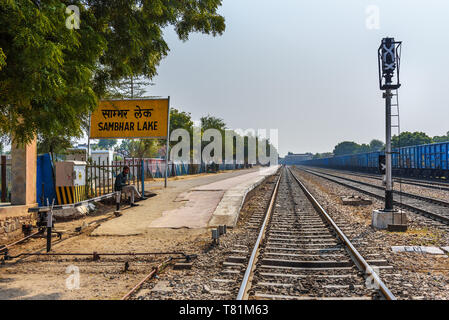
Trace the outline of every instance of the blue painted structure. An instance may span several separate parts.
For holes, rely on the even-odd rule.
[[[394,149],[392,154],[393,174],[400,176],[409,176],[431,178],[444,178],[449,179],[449,142],[403,147],[398,149]],[[378,157],[385,152],[371,152],[366,153],[338,156],[327,158],[307,160],[300,163],[301,165],[305,165],[354,171],[378,173]]]
[[[50,154],[45,154],[37,156],[37,165],[36,188],[36,199],[40,206],[45,206],[48,198],[50,205],[52,202],[54,198],[57,203],[56,197],[54,179],[54,170],[53,165]],[[44,203],[42,203],[42,195],[44,195]]]

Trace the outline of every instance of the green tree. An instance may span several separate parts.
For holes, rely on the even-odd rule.
[[[361,144],[360,146],[359,144],[358,151],[357,149],[356,153],[366,153],[371,152],[371,150],[370,145],[366,144]]]
[[[317,159],[324,158],[332,157],[333,155],[334,154],[330,152],[327,152],[323,153],[317,153],[313,155],[313,159]]]
[[[4,53],[3,52],[2,48],[0,48],[0,72],[2,68],[5,64],[6,66],[6,57]]]
[[[119,81],[112,83],[108,89],[107,98],[138,98],[146,96],[146,87],[154,84],[150,82],[150,81],[144,78],[138,78],[131,76]]]
[[[354,142],[346,141],[345,141],[338,144],[334,147],[333,154],[336,156],[342,155],[353,154],[358,152],[360,148],[360,145]]]
[[[100,98],[104,97],[110,87],[131,76],[150,79],[157,74],[156,69],[162,59],[168,54],[169,48],[163,37],[163,29],[172,24],[180,40],[187,41],[190,33],[195,32],[216,35],[222,34],[225,28],[224,18],[217,13],[222,0],[192,0],[178,1],[164,0],[152,1],[130,0],[104,1],[106,0],[72,1],[50,0],[40,1],[38,5],[28,0],[2,0],[0,7],[0,134],[11,134],[18,143],[31,141],[36,134],[58,132],[62,130],[73,136],[81,135],[82,128],[86,126],[88,112],[94,110]],[[77,6],[80,10],[80,29],[70,29],[66,27],[66,8],[68,4]]]
[[[211,129],[216,129],[220,131],[221,132],[222,140],[222,157],[224,160],[225,154],[225,135],[226,125],[223,119],[212,116],[208,114],[208,115],[200,118],[201,124],[201,133],[203,134],[206,130]],[[206,145],[210,142],[202,141],[201,144],[201,150],[203,150]],[[235,155],[235,150],[234,148],[233,155],[234,157]],[[235,137],[234,140],[235,142]]]
[[[170,108],[170,133],[177,129],[184,129],[188,131],[190,136],[190,142],[191,148],[190,153],[192,156],[193,144],[193,122],[191,118],[191,114],[187,112],[181,111],[175,108]],[[170,141],[170,147],[174,146],[179,142],[176,141]],[[165,141],[160,139],[159,144],[164,147],[165,151]]]
[[[67,149],[72,147],[73,143],[70,136],[66,135],[62,133],[56,133],[54,134],[38,135],[37,142],[37,152],[40,154],[45,153],[49,153],[54,161],[55,158],[55,154],[64,154]]]
[[[117,139],[99,139],[99,141],[97,145],[98,149],[109,149],[114,147],[117,143],[118,142]]]
[[[193,122],[191,118],[191,114],[186,112],[180,111],[179,110],[175,108],[171,108],[170,111],[170,132],[174,131],[176,129],[181,128],[186,130],[190,132],[191,134],[193,126]]]
[[[399,136],[395,135],[392,138],[392,146],[393,148],[409,146],[417,145],[426,144],[432,143],[432,138],[428,136],[425,133],[421,132],[413,132],[404,131],[406,132],[402,132]]]
[[[209,115],[200,118],[202,130],[203,132],[208,129],[216,129],[221,131],[222,133],[226,129],[226,125],[223,119],[219,118]]]
[[[449,131],[448,131],[445,136],[434,136],[432,140],[433,140],[433,142],[437,143],[441,142],[445,142],[449,141]]]
[[[160,146],[157,140],[151,139],[123,139],[121,145],[115,150],[126,158],[130,158],[135,157],[135,158],[150,157],[157,157]]]
[[[97,98],[92,89],[92,82],[98,59],[105,47],[105,42],[99,33],[89,26],[95,21],[95,17],[81,7],[81,12],[85,26],[78,30],[71,30],[66,27],[65,3],[58,0],[49,0],[41,3],[40,9],[32,1],[24,0],[0,1],[0,47],[4,54],[5,64],[0,73],[0,134],[11,134],[18,143],[29,141],[37,134],[42,134],[50,138],[58,132],[64,131],[74,136],[80,136],[82,124],[86,119],[87,112],[96,104]]]
[[[385,146],[383,142],[379,140],[375,139],[371,140],[371,141],[369,145],[369,148],[371,152],[381,151]]]

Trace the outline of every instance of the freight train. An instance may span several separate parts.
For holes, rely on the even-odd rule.
[[[437,179],[449,179],[449,142],[404,147],[393,150],[392,158],[393,170],[393,175]],[[375,152],[337,156],[328,158],[314,159],[300,162],[299,164],[303,165],[363,172],[379,173],[379,156],[384,155],[384,151]]]

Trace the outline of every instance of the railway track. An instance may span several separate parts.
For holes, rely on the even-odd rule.
[[[398,183],[400,182],[404,184],[413,185],[426,188],[439,190],[444,191],[449,191],[449,183],[439,182],[434,181],[430,180],[418,179],[413,179],[397,177],[393,177],[394,181]],[[333,171],[338,173],[367,178],[373,179],[381,181],[383,178],[377,174],[373,174],[361,173],[350,171],[344,171],[332,169],[326,169],[326,171]],[[322,169],[324,168],[319,168]]]
[[[444,201],[439,200],[418,195],[395,191],[396,194],[400,194],[402,202],[394,200],[395,205],[443,223],[449,226],[449,203]],[[301,170],[308,173],[325,179],[343,186],[382,200],[384,199],[384,188],[379,186],[335,175],[325,172],[301,168],[297,168],[297,170]]]
[[[363,257],[338,226],[289,169],[284,168],[276,183],[267,212],[261,225],[258,237],[250,256],[239,290],[237,299],[293,299],[297,300],[312,299],[396,299],[374,270],[375,265],[386,266],[386,260],[365,260]]]

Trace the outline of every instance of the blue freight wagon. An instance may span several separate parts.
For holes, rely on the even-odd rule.
[[[392,155],[393,175],[428,178],[440,178],[449,179],[449,142],[403,147],[398,149],[394,149]],[[383,155],[385,152],[372,152],[368,153],[354,154],[318,159],[314,159],[300,162],[303,165],[314,166],[326,168],[364,172],[378,173],[378,163],[379,155]]]

